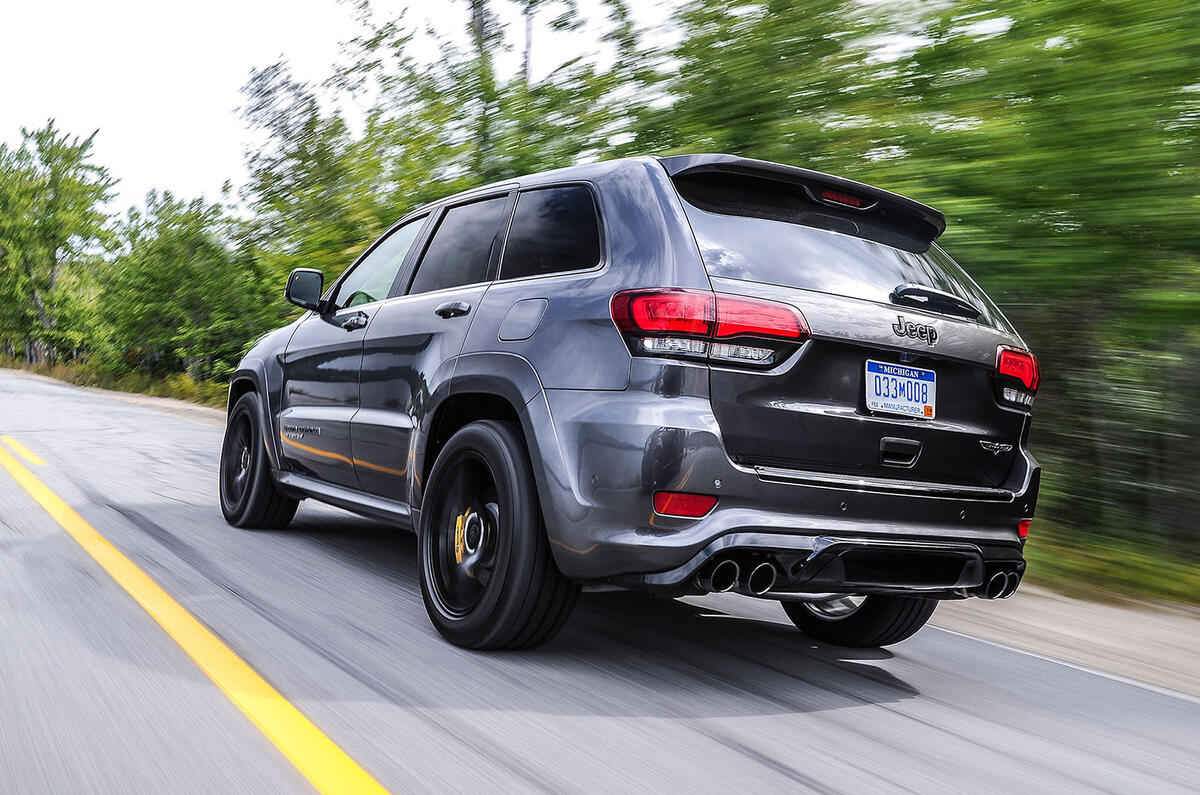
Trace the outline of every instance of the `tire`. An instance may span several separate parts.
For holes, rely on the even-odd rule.
[[[909,638],[926,624],[938,604],[937,600],[902,596],[868,595],[857,607],[842,615],[834,615],[830,607],[842,600],[832,600],[828,603],[781,602],[786,614],[798,629],[811,638],[838,646],[861,648],[891,645]]]
[[[431,622],[444,638],[455,645],[473,649],[514,649],[534,647],[551,639],[565,623],[578,599],[579,587],[560,574],[551,553],[524,439],[512,424],[494,421],[481,421],[467,425],[455,433],[440,452],[428,479],[419,522],[419,564],[423,599]]]
[[[221,455],[219,480],[221,509],[226,521],[231,525],[243,528],[279,529],[288,526],[297,509],[298,501],[285,495],[274,482],[259,421],[259,396],[254,392],[248,392],[238,399],[229,415]]]

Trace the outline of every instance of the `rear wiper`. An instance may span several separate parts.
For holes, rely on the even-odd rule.
[[[895,287],[890,296],[890,302],[922,308],[941,313],[957,315],[974,320],[982,314],[981,310],[969,302],[955,295],[923,285],[908,283]]]

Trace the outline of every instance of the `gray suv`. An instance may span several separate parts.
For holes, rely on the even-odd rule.
[[[232,379],[220,475],[220,501],[227,521],[239,527],[284,527],[304,497],[336,505],[417,532],[423,598],[434,626],[450,642],[472,648],[519,648],[545,642],[565,623],[582,586],[618,586],[671,596],[729,591],[779,601],[799,630],[821,641],[850,646],[890,645],[918,631],[941,599],[1008,597],[1024,575],[1023,547],[1038,493],[1040,469],[1027,450],[1031,406],[1039,384],[1039,364],[1000,310],[934,242],[946,226],[941,212],[891,192],[811,170],[725,155],[622,159],[523,177],[446,198],[406,215],[325,290],[321,273],[300,268],[289,275],[285,296],[307,312],[253,345]]]

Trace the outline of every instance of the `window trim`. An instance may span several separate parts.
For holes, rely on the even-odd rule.
[[[609,263],[608,239],[603,214],[600,208],[599,192],[591,181],[581,180],[567,180],[567,181],[536,185],[516,190],[516,196],[505,232],[504,242],[492,281],[496,283],[515,283],[573,275],[587,274],[604,270]],[[556,272],[507,278],[503,278],[503,264],[512,227],[515,217],[515,210],[521,194],[563,187],[584,187],[590,192],[595,215],[600,253],[596,264],[588,267]]]
[[[433,213],[420,210],[403,217],[394,223],[363,251],[334,281],[322,296],[322,301],[325,305],[321,314],[336,314],[350,307],[334,307],[333,302],[345,280],[386,240],[401,228],[411,223],[420,223],[417,233],[397,272],[397,278],[404,273],[413,252],[426,234],[426,226]],[[368,306],[387,299],[395,288],[395,279],[386,297],[359,306]]]
[[[518,190],[515,186],[509,185],[494,188],[465,196],[457,197],[438,206],[430,213],[435,220],[424,233],[419,245],[419,254],[410,264],[406,261],[402,279],[398,279],[389,297],[402,297],[431,294],[459,288],[492,283],[505,245]],[[443,221],[450,210],[463,206],[503,197],[508,199],[501,215],[498,231],[501,236],[501,244],[490,256],[484,279],[477,281],[416,293],[411,290],[421,264]]]

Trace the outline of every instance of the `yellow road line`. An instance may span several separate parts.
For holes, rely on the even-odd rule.
[[[36,466],[46,466],[47,462],[19,441],[13,437],[5,435],[0,438],[7,446],[23,458],[29,463]]]
[[[0,449],[0,464],[110,575],[129,594],[149,613],[200,667],[312,783],[321,793],[385,793],[384,788],[200,622],[7,451]]]

